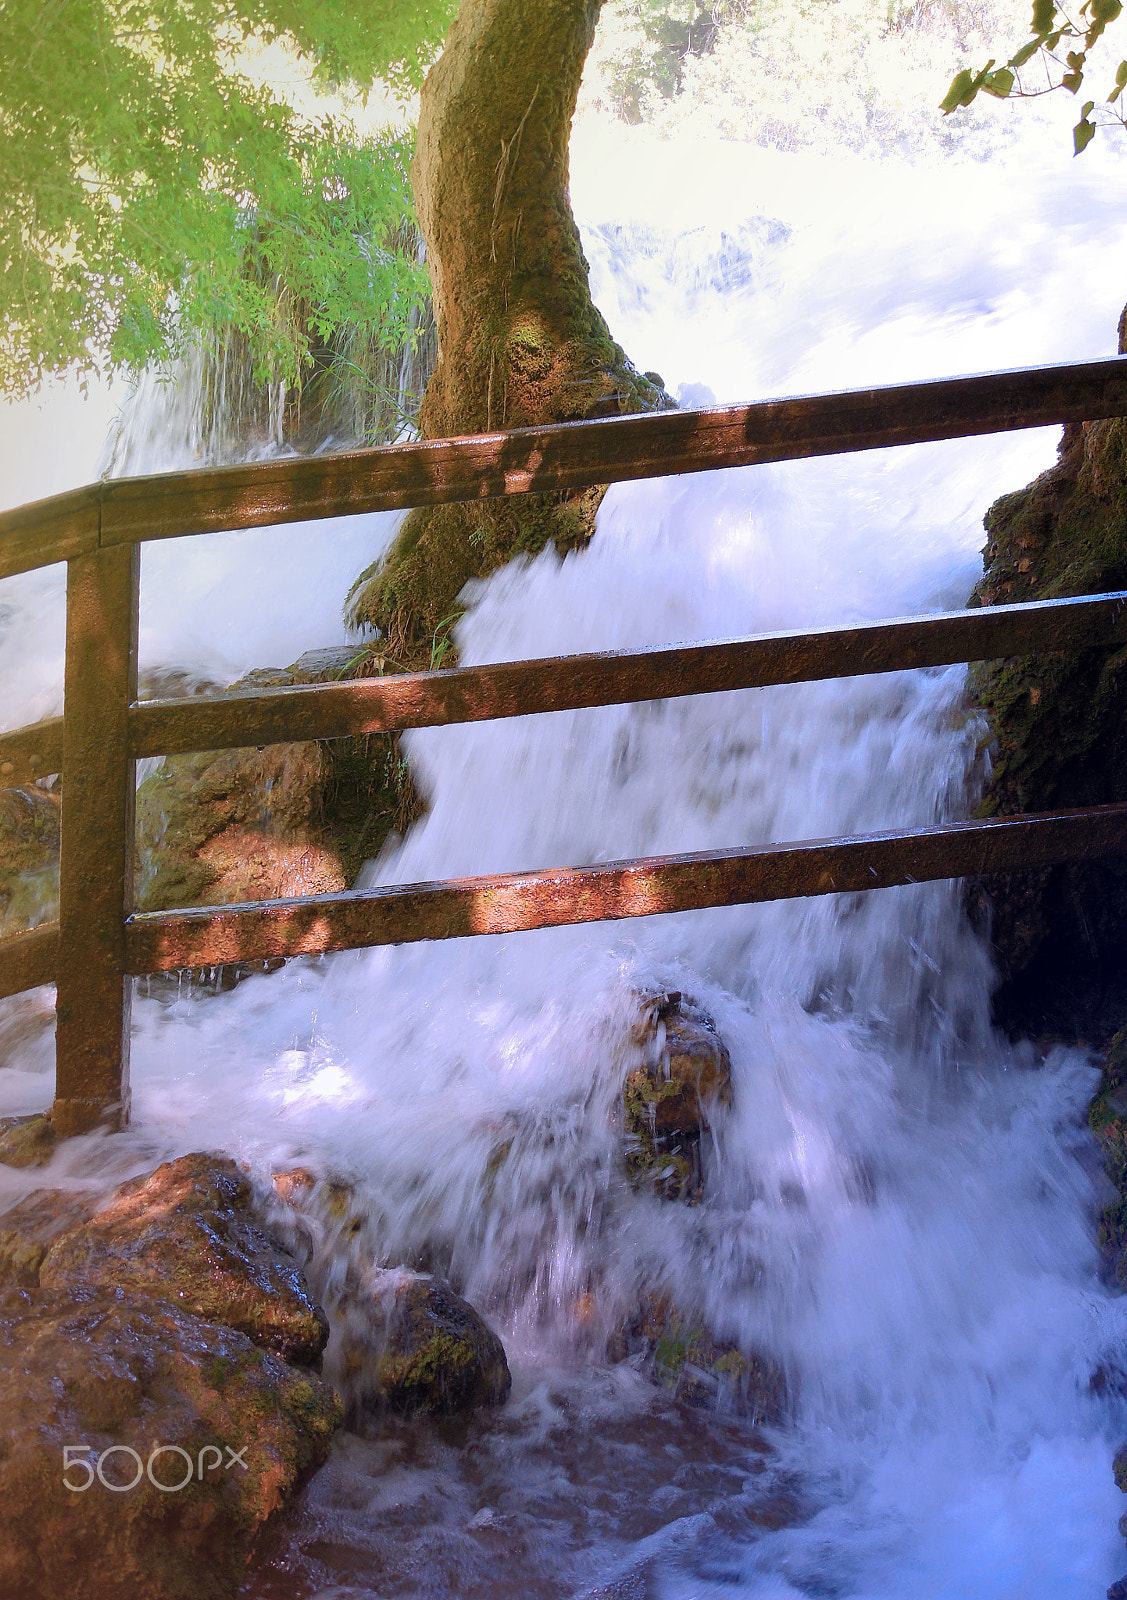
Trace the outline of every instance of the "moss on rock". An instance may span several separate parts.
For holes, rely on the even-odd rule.
[[[237,1329],[253,1341],[293,1362],[311,1363],[320,1356],[328,1337],[328,1319],[312,1298],[296,1261],[257,1225],[246,1180],[229,1158],[198,1153],[166,1163],[144,1178],[125,1183],[91,1216],[50,1243],[37,1276],[40,1287],[76,1291],[123,1290],[135,1299],[168,1300],[204,1319]]]
[[[173,1305],[131,1301],[111,1292],[73,1296],[57,1292],[8,1290],[0,1301],[0,1590],[8,1600],[104,1600],[235,1600],[255,1537],[267,1520],[324,1460],[342,1416],[338,1397],[313,1374],[296,1372],[237,1332],[204,1321]],[[242,1467],[227,1465],[227,1452],[245,1451]],[[136,1485],[125,1494],[104,1486],[129,1484]]]
[[[0,790],[0,936],[25,931],[57,915],[60,820],[58,788],[47,790],[36,784]]]
[[[731,1105],[731,1065],[728,1050],[707,1013],[676,991],[645,997],[633,1033],[635,1043],[643,1048],[643,1062],[628,1073],[623,1088],[624,1150],[627,1172],[633,1186],[664,1199],[698,1201],[703,1194],[704,1172],[702,1141],[718,1108]]]
[[[658,1293],[648,1296],[628,1331],[628,1343],[639,1347],[651,1378],[685,1404],[737,1411],[759,1424],[776,1425],[784,1419],[787,1406],[787,1386],[781,1367],[767,1355],[717,1338],[702,1315],[677,1307],[669,1298]]]
[[[995,1001],[998,1020],[1013,1031],[1051,1032],[1104,1044],[1127,1013],[1127,863],[1112,859],[994,876],[977,889],[989,902],[995,955],[1002,982]],[[1127,800],[1127,649],[1119,647],[978,663],[970,677],[970,697],[988,713],[993,741],[993,774],[981,813],[1005,815]],[[1025,489],[999,498],[986,515],[985,573],[971,604],[994,605],[1127,589],[1127,418],[1066,427],[1057,464]]]
[[[378,1269],[368,1274],[363,1287],[348,1297],[341,1308],[326,1364],[354,1413],[385,1405],[399,1411],[451,1414],[505,1401],[511,1381],[503,1344],[472,1305],[428,1275],[397,1269]]]

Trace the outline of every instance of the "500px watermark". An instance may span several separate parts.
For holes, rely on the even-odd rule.
[[[169,1493],[182,1491],[194,1481],[203,1481],[206,1472],[216,1471],[249,1470],[245,1457],[247,1445],[236,1451],[227,1446],[209,1444],[202,1447],[195,1458],[182,1445],[158,1444],[150,1452],[146,1461],[135,1449],[127,1445],[115,1444],[98,1453],[88,1444],[71,1444],[63,1447],[63,1485],[72,1492],[81,1493],[91,1488],[96,1479],[104,1488],[113,1492],[127,1492],[137,1488],[145,1477],[160,1491]],[[136,1468],[128,1481],[115,1481],[120,1473],[129,1471]],[[113,1475],[108,1475],[107,1466],[114,1458],[126,1458],[115,1464]],[[169,1456],[175,1460],[164,1462],[162,1474],[158,1476],[156,1465]],[[176,1481],[164,1481],[178,1471],[180,1475]],[[71,1481],[71,1473],[80,1474],[79,1481]]]

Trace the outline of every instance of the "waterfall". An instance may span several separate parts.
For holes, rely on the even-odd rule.
[[[1114,1360],[1127,1332],[1122,1304],[1099,1285],[1092,1221],[1102,1182],[1081,1124],[1096,1072],[1083,1052],[1008,1045],[989,1025],[989,951],[965,917],[958,884],[941,884],[297,961],[224,994],[137,1002],[133,1126],[116,1147],[134,1162],[203,1146],[229,1149],[262,1176],[300,1164],[348,1185],[369,1248],[379,1260],[441,1271],[504,1336],[516,1382],[507,1408],[455,1434],[410,1423],[345,1438],[292,1521],[285,1558],[302,1594],[725,1596],[1087,1600],[1125,1567],[1110,1456],[1127,1431]],[[1127,225],[1101,211],[1110,174],[1095,162],[1079,175],[1051,154],[996,169],[789,156],[589,126],[576,133],[574,191],[598,299],[626,348],[691,405],[1105,354],[1112,346],[1119,292],[1087,248],[1097,215],[1105,260]],[[986,777],[981,734],[956,667],[419,731],[404,739],[429,813],[366,872],[385,884],[919,825],[968,814]],[[1054,430],[613,487],[588,550],[515,563],[474,586],[456,640],[464,664],[878,619],[962,604],[975,578],[984,507],[1052,460]],[[146,554],[142,621],[148,659],[220,679],[338,637],[328,601],[391,535],[391,519],[357,518],[342,526],[173,541]],[[733,1107],[714,1120],[701,1205],[665,1204],[625,1184],[616,1112],[640,997],[674,988],[708,1012],[732,1054]],[[738,1416],[687,1410],[607,1351],[607,1337],[649,1291],[698,1309],[718,1336],[765,1352],[786,1372],[792,1415],[765,1439]],[[13,1103],[42,1073],[32,1061],[4,1089]],[[275,1594],[279,1568],[248,1592]]]

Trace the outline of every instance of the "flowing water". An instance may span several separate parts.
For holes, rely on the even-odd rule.
[[[284,1525],[247,1592],[255,1596],[599,1596],[1022,1600],[1097,1596],[1126,1567],[1110,1461],[1127,1430],[1125,1403],[1089,1386],[1125,1343],[1123,1304],[1098,1285],[1092,1217],[1103,1190],[1082,1117],[1096,1074],[1081,1052],[1007,1045],[989,1027],[990,960],[951,883],[301,961],[224,994],[139,999],[135,1011],[133,1130],[115,1145],[118,1172],[191,1148],[227,1148],[261,1175],[300,1164],[348,1184],[376,1259],[442,1271],[504,1337],[515,1379],[509,1404],[462,1425],[394,1424],[347,1434]],[[1104,265],[1122,247],[1125,222],[1104,212],[1117,170],[1099,155],[1081,172],[1041,143],[1007,167],[912,167],[651,140],[591,122],[575,138],[575,195],[599,300],[625,346],[689,405],[1108,354],[1123,291]],[[406,743],[431,809],[367,874],[388,883],[864,831],[966,815],[984,778],[980,723],[963,708],[961,668],[721,695],[414,733]],[[874,619],[961,605],[977,576],[983,509],[1053,459],[1051,431],[612,488],[587,552],[514,564],[477,587],[456,639],[464,663]],[[392,518],[170,543],[145,552],[142,626],[146,662],[220,679],[339,640],[342,593],[391,534]],[[640,995],[673,988],[708,1010],[732,1053],[734,1105],[714,1122],[701,1205],[664,1204],[628,1189],[615,1115]],[[768,1353],[787,1373],[788,1422],[763,1432],[733,1410],[694,1410],[605,1350],[614,1330],[651,1291],[703,1314],[717,1336]],[[59,688],[51,574],[15,581],[0,653],[8,723],[55,708]],[[48,1051],[41,1035],[1,1075],[5,1111],[43,1105]],[[105,1141],[82,1140],[56,1158],[57,1177],[76,1182],[107,1165]],[[160,433],[146,466],[181,464],[184,443]]]

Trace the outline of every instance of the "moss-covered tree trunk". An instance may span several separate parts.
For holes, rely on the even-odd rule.
[[[639,375],[613,338],[590,297],[587,266],[569,203],[568,141],[583,67],[603,0],[463,0],[444,51],[424,84],[413,180],[432,284],[440,353],[419,415],[422,437],[435,438],[672,406],[656,374]],[[409,654],[427,646],[467,580],[501,565],[517,552],[573,548],[589,537],[599,493],[515,498],[411,513],[381,569],[364,575],[353,596],[352,614],[390,634],[392,652]]]

